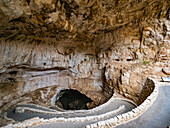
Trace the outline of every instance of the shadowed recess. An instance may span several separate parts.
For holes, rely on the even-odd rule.
[[[92,102],[92,100],[85,95],[76,90],[68,89],[66,90],[62,90],[59,94],[59,98],[57,102],[60,102],[62,105],[63,109],[68,110],[77,110],[84,109],[88,109],[87,104],[88,102]]]

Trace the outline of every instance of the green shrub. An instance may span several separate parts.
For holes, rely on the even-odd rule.
[[[147,60],[140,60],[141,63],[147,65],[145,64],[149,64],[149,61]]]
[[[148,60],[144,60],[143,63],[144,64],[149,64],[149,61]]]

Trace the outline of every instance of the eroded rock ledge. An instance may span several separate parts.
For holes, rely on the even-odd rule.
[[[169,19],[169,1],[165,0],[125,0],[58,0],[3,0],[0,2],[1,22],[0,21],[1,29],[0,35],[6,38],[6,40],[14,40],[23,42],[28,41],[29,43],[33,42],[42,43],[55,43],[59,44],[67,49],[64,53],[68,54],[70,50],[76,49],[80,51],[85,51],[89,54],[94,54],[103,51],[107,50],[111,45],[120,44],[126,40],[130,34],[136,37],[134,40],[138,40],[142,41],[144,27],[152,27],[154,23],[153,20],[158,18],[157,24],[160,24],[159,18],[160,19],[164,18]],[[162,24],[164,29],[158,37],[160,39],[166,35],[166,32],[170,30],[168,29],[167,22]],[[159,26],[155,27],[156,30]]]

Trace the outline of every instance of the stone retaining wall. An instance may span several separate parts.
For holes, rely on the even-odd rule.
[[[139,104],[143,103],[146,99],[153,91],[155,87],[153,80],[147,78],[144,83],[144,85],[141,93],[139,99],[138,104]]]
[[[10,124],[4,127],[5,128],[13,127],[14,128],[22,127],[22,128],[35,125],[36,123],[36,125],[40,125],[49,123],[62,122],[80,122],[78,121],[82,122],[95,120],[99,120],[108,118],[115,115],[116,114],[122,112],[125,108],[125,106],[123,105],[121,106],[117,109],[113,111],[109,112],[108,112],[104,114],[93,116],[80,117],[70,118],[63,118],[65,117],[58,118],[54,117],[56,118],[46,119],[45,119],[37,117],[27,120],[24,121],[20,123],[14,124],[15,125]]]
[[[88,113],[93,113],[97,111],[99,111],[107,106],[112,102],[115,100],[120,99],[118,100],[123,100],[135,105],[136,107],[137,105],[135,103],[127,99],[119,98],[112,98],[114,97],[111,98],[105,103],[99,106],[92,109],[86,110],[82,110],[70,111],[72,110],[66,111],[59,111],[52,109],[46,108],[42,106],[33,104],[18,104],[21,105],[29,105],[34,106],[40,108],[40,109],[36,109],[31,108],[27,107],[16,107],[16,112],[21,113],[23,113],[26,109],[26,111],[30,111],[40,113],[53,115],[58,114],[73,114],[77,113],[75,114]],[[46,109],[48,111],[42,110],[40,110],[42,109]],[[51,112],[52,111],[54,112]]]
[[[149,84],[152,80],[152,84],[153,83],[155,87],[153,91],[150,95],[151,96],[148,96],[144,102],[136,108],[124,114],[116,116],[116,117],[103,121],[100,121],[96,123],[92,124],[86,126],[86,128],[95,128],[99,127],[101,128],[105,128],[109,127],[107,128],[115,127],[122,124],[126,123],[135,119],[144,113],[153,103],[156,99],[158,95],[158,85],[155,81],[150,78],[147,78],[148,81],[150,81]],[[147,81],[146,82],[147,84]]]

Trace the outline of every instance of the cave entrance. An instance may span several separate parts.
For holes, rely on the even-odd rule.
[[[75,110],[88,109],[87,104],[88,103],[92,102],[92,100],[85,95],[76,90],[71,89],[68,89],[60,91],[57,97],[56,96],[57,100],[57,104],[59,104],[62,106],[59,106],[66,110]]]

